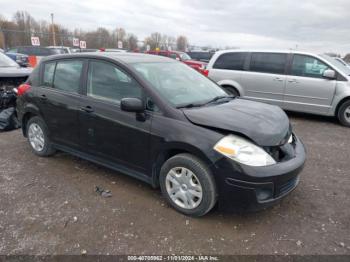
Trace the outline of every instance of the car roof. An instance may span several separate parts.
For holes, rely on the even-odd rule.
[[[128,64],[137,63],[145,63],[156,62],[173,63],[177,61],[166,57],[149,54],[137,53],[110,52],[94,52],[92,53],[82,53],[66,54],[49,56],[44,59],[44,61],[49,61],[58,59],[73,58],[108,58]]]
[[[235,52],[241,52],[266,53],[293,53],[298,54],[313,55],[317,54],[318,55],[317,53],[300,50],[290,49],[230,49],[226,50],[221,50],[216,52],[216,54],[221,54]]]

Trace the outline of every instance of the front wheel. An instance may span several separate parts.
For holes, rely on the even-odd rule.
[[[339,107],[338,114],[338,118],[341,124],[345,126],[350,127],[350,100],[345,102]]]
[[[209,212],[212,209],[216,202],[217,195],[215,182],[210,170],[205,163],[193,155],[187,154],[179,154],[166,161],[162,167],[160,173],[160,186],[163,194],[170,205],[183,214],[197,217],[202,216]]]

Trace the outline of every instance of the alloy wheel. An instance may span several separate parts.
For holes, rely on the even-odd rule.
[[[39,152],[43,150],[45,145],[45,141],[44,134],[42,129],[38,124],[34,123],[31,123],[28,129],[28,138],[30,143],[32,147],[35,151]]]

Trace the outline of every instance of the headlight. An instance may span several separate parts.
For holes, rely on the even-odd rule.
[[[218,152],[231,159],[243,164],[251,166],[266,166],[276,164],[276,162],[266,151],[247,140],[241,137],[232,134],[223,138],[214,146],[214,150]]]

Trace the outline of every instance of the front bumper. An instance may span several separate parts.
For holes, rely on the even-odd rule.
[[[305,149],[300,139],[295,136],[294,147],[294,157],[289,160],[265,167],[254,167],[241,165],[229,159],[225,158],[218,161],[215,165],[215,176],[219,191],[219,209],[227,211],[256,211],[273,205],[295,189],[299,182],[299,175],[304,165],[306,157]]]

